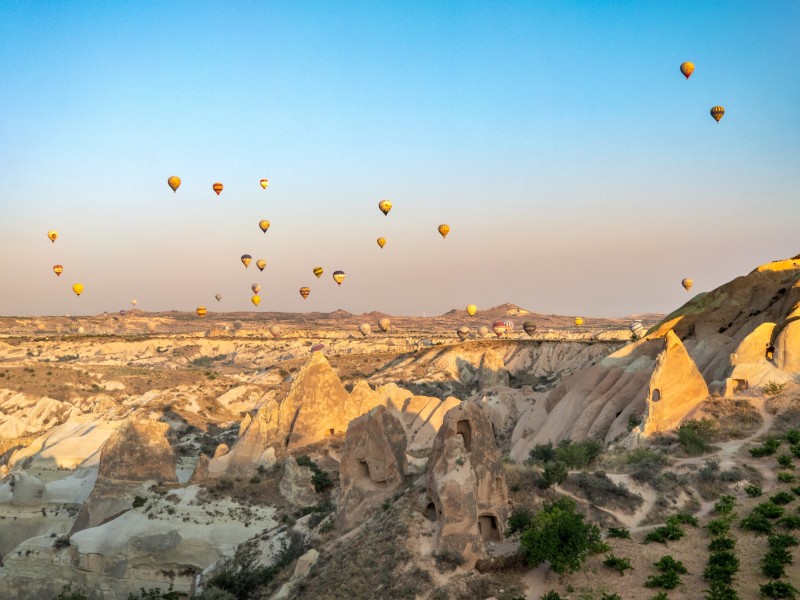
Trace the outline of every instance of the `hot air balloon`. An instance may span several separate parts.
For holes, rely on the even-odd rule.
[[[392,203],[388,200],[381,200],[378,205],[380,210],[384,215],[388,215],[388,214],[392,207]]]
[[[367,323],[361,323],[359,326],[359,330],[362,335],[362,336],[366,337],[371,332],[371,328],[369,324]]]
[[[258,294],[261,288],[261,285],[257,283],[255,283],[251,285],[251,288],[254,294]]]
[[[680,70],[687,80],[688,80],[694,70],[694,64],[690,62],[685,62],[680,65]]]
[[[383,317],[378,322],[379,328],[384,332],[388,332],[391,326],[391,322],[389,318]]]
[[[269,331],[272,336],[276,338],[280,337],[281,333],[281,329],[280,325],[274,324],[269,327]]]
[[[119,315],[124,317],[125,315],[126,317],[127,313],[124,309],[119,311]]]
[[[386,239],[382,237],[379,237],[377,240],[377,244],[378,244],[380,248],[383,248],[384,247],[386,243]]]
[[[523,328],[526,334],[530,336],[532,336],[536,329],[536,325],[534,321],[525,321],[523,324]]]
[[[131,303],[134,308],[138,303],[138,300],[134,299],[133,300],[132,298]]]
[[[325,349],[325,345],[321,343],[319,343],[312,346],[311,345],[310,351],[311,353],[318,352],[319,352]]]
[[[53,270],[56,275],[60,277],[60,275],[63,271],[63,266],[58,264],[53,266]]]
[[[223,189],[223,184],[219,182],[217,182],[213,184],[212,188],[214,192],[218,195],[220,194]]]
[[[300,295],[305,299],[309,296],[310,292],[311,291],[309,287],[301,287],[299,291]]]
[[[146,324],[146,328],[149,333],[153,333],[156,331],[157,325],[156,323],[151,321]]]
[[[584,321],[585,320],[581,317],[575,317],[574,322],[576,326],[579,326],[583,325]]]
[[[443,224],[439,225],[438,230],[442,237],[445,238],[448,234],[450,230],[450,226],[446,224]]]
[[[215,296],[215,297],[218,302],[221,301],[222,297],[222,294],[217,293]]]
[[[489,335],[489,328],[486,326],[482,326],[478,327],[477,332],[480,337],[485,338]]]
[[[243,325],[244,324],[240,321],[238,320],[233,323],[234,330],[236,330],[237,331],[242,329]]]
[[[261,179],[260,182],[262,189],[266,189],[267,188],[269,184],[269,180],[267,179]]]
[[[176,176],[172,176],[168,178],[168,183],[169,187],[174,191],[175,193],[181,184],[181,179]]]
[[[261,271],[263,271],[266,266],[266,261],[263,259],[258,259],[256,263],[257,268]]]
[[[466,311],[468,315],[472,317],[473,316],[477,313],[477,306],[473,304],[471,304],[466,307]]]
[[[72,287],[73,292],[77,295],[80,296],[84,290],[84,286],[79,283],[75,283]]]
[[[339,286],[340,285],[341,285],[345,278],[345,273],[342,271],[338,270],[333,273],[333,278]]]
[[[53,243],[55,242],[58,236],[58,234],[55,230],[52,230],[48,231],[47,236]]]
[[[261,220],[259,223],[259,227],[262,231],[262,232],[266,233],[270,226],[270,222],[267,220]]]
[[[317,278],[320,278],[323,273],[324,272],[322,267],[316,267],[312,269],[314,274]]]
[[[242,255],[240,260],[244,265],[247,269],[252,260],[252,256],[248,254],[243,254],[245,255]]]
[[[493,323],[492,328],[493,332],[500,338],[506,337],[511,334],[514,328],[513,322],[509,320],[498,320]]]
[[[725,113],[725,109],[721,106],[714,106],[710,111],[711,116],[718,122],[719,122]]]
[[[200,318],[204,318],[207,314],[207,310],[205,306],[200,306],[196,308],[196,313]]]
[[[259,305],[261,301],[261,297],[257,295],[253,295],[255,296],[252,296],[251,301],[255,306],[258,306]]]
[[[465,326],[464,326],[457,328],[457,334],[460,340],[463,341],[469,336],[469,328]]]
[[[639,321],[634,321],[629,328],[633,336],[638,339],[643,331],[644,329],[643,324]]]
[[[681,283],[687,292],[690,290],[693,285],[693,280],[689,278],[684,278]]]

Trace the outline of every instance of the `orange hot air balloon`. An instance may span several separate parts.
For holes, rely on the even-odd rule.
[[[50,230],[47,234],[47,237],[54,243],[58,237],[58,233],[54,230]]]
[[[685,62],[680,65],[680,70],[687,80],[688,80],[694,70],[694,64],[690,62]]]
[[[75,283],[72,287],[73,292],[77,295],[80,296],[84,290],[84,286],[79,283]]]
[[[384,215],[388,215],[388,214],[392,207],[392,203],[388,200],[381,200],[378,205],[380,210]]]
[[[500,338],[506,337],[511,334],[514,328],[514,324],[509,320],[497,320],[493,323],[492,328],[493,332]]]
[[[200,318],[204,318],[207,314],[207,310],[205,306],[200,306],[196,308],[196,313]]]
[[[377,240],[377,244],[378,244],[380,248],[383,248],[384,247],[386,243],[386,239],[382,237],[379,237]]]
[[[342,271],[338,270],[333,273],[333,278],[339,286],[340,285],[341,285],[345,278],[345,273]]]
[[[174,191],[175,193],[181,184],[181,179],[176,176],[172,176],[168,178],[168,183],[169,187]]]
[[[690,291],[690,290],[693,285],[693,280],[689,278],[684,278],[681,283],[687,292]]]
[[[248,267],[252,260],[252,259],[251,255],[247,254],[243,254],[240,259],[246,268]]]
[[[323,273],[324,271],[322,267],[314,267],[313,270],[314,275],[319,279]]]
[[[267,188],[269,184],[269,180],[267,179],[261,179],[260,182],[262,189],[266,189]]]
[[[305,299],[309,296],[310,292],[311,291],[309,287],[301,287],[299,291],[300,295]]]
[[[262,232],[266,233],[270,226],[270,222],[267,220],[261,220],[259,223],[259,227],[262,231]]]
[[[256,306],[258,306],[259,305],[261,301],[261,297],[257,295],[255,295],[251,298],[251,302]]]
[[[261,271],[263,271],[266,266],[266,261],[263,259],[259,259],[256,263],[257,268]]]
[[[214,192],[218,195],[220,194],[223,189],[223,184],[219,182],[217,182],[213,184],[212,188]]]
[[[441,224],[438,228],[439,233],[440,233],[443,238],[447,238],[446,237],[450,231],[450,229],[449,225],[445,224]]]
[[[714,106],[710,111],[711,115],[718,123],[725,114],[725,109],[721,106]]]
[[[58,264],[53,266],[53,270],[56,275],[60,277],[60,276],[63,271],[63,266]]]
[[[473,304],[471,304],[466,307],[466,311],[470,317],[474,316],[477,312],[477,306]]]

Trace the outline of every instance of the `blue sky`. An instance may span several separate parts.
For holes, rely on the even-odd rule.
[[[455,2],[113,3],[5,2],[0,5],[0,169],[5,183],[0,190],[0,314],[87,314],[123,308],[135,297],[144,310],[248,309],[251,283],[263,284],[261,310],[380,310],[395,314],[434,314],[471,303],[485,307],[509,301],[538,312],[614,316],[650,311],[669,311],[687,299],[679,280],[692,276],[697,291],[711,289],[763,262],[797,254],[800,213],[800,2]],[[244,252],[269,262],[263,274],[238,262]],[[677,69],[687,59],[697,66],[688,82]],[[727,111],[718,125],[708,113],[718,103]],[[387,218],[376,207],[383,197],[395,203]],[[183,178],[176,195],[165,184],[170,174]],[[348,273],[340,288],[328,275],[338,268]],[[435,231],[442,221],[453,228],[445,241]],[[77,280],[87,287],[80,299],[68,289]],[[273,223],[265,236],[256,225],[264,217]],[[318,282],[310,272],[318,263],[327,270]],[[305,284],[313,289],[307,302],[296,291]],[[62,235],[54,245],[45,238],[50,228]],[[226,185],[218,198],[210,188],[216,180]],[[65,266],[60,279],[50,271],[55,262]],[[266,192],[257,184],[263,176],[272,182]],[[379,235],[388,238],[383,251],[374,242]]]

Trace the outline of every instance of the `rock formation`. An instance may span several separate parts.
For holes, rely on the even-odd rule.
[[[478,389],[481,390],[497,385],[508,386],[509,380],[508,372],[506,371],[503,359],[495,350],[489,349],[482,356],[477,375]]]
[[[290,503],[296,506],[304,507],[316,504],[317,500],[317,495],[312,480],[313,473],[309,467],[298,465],[296,459],[291,455],[286,458],[284,465],[284,473],[279,485],[279,489],[282,496]]]
[[[508,490],[500,455],[495,443],[490,420],[478,404],[465,403],[448,411],[436,437],[429,461],[427,486],[428,502],[425,515],[436,521],[435,544],[438,551],[446,550],[461,554],[467,559],[475,559],[483,556],[486,542],[501,541],[508,514]]]
[[[337,514],[337,525],[340,530],[347,531],[363,520],[369,510],[379,505],[402,485],[407,471],[406,447],[407,443],[406,434],[399,420],[385,406],[378,406],[366,414],[352,421],[347,429],[340,467],[340,495]]]

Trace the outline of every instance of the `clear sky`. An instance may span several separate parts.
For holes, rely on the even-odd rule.
[[[4,2],[0,14],[0,314],[87,314],[124,309],[134,297],[143,310],[249,309],[252,282],[263,284],[261,310],[347,310],[430,315],[474,303],[483,308],[509,301],[538,312],[600,316],[671,310],[687,300],[680,278],[693,277],[696,291],[710,290],[764,262],[800,253],[800,2],[792,0],[724,2],[409,1],[249,2]],[[263,273],[238,261],[245,252],[268,261]],[[697,69],[687,82],[678,70],[682,61],[693,61]],[[727,111],[718,125],[708,113],[718,103]],[[383,197],[395,203],[387,218],[376,207]],[[165,183],[172,174],[184,181],[175,195]],[[348,273],[341,288],[329,276],[338,268]],[[452,227],[446,241],[435,230],[444,221]],[[69,289],[77,281],[87,288],[79,299]],[[226,187],[218,198],[210,188],[216,180]],[[318,264],[327,271],[319,281],[310,272]],[[297,291],[305,284],[313,290],[305,302]],[[61,234],[54,245],[45,236],[50,228]],[[271,220],[269,233],[259,231],[259,219]],[[58,262],[65,267],[60,279],[50,269]],[[380,235],[389,240],[382,251],[375,242]]]

